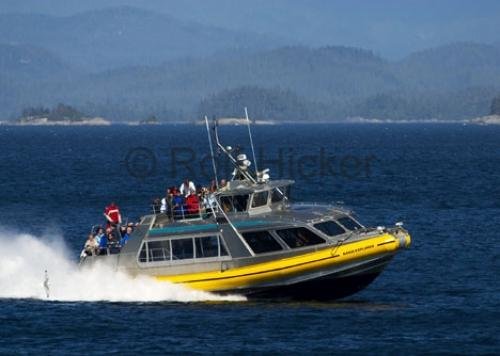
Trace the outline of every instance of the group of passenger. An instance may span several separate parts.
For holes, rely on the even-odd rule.
[[[211,182],[210,187],[204,187],[197,189],[195,184],[190,179],[185,179],[178,188],[174,186],[168,188],[165,195],[162,199],[156,198],[153,205],[154,211],[166,214],[174,220],[198,217],[211,212],[212,209],[215,208],[216,204],[212,193],[216,192],[217,188],[217,185],[215,181]]]
[[[204,187],[197,189],[193,181],[186,178],[178,188],[174,186],[168,188],[165,195],[162,199],[158,198],[154,200],[153,208],[155,213],[159,212],[167,215],[175,220],[192,218],[209,215],[217,205],[213,194],[218,190],[223,190],[227,188],[227,182],[223,178],[218,186],[215,180],[212,181],[209,187]],[[122,225],[122,218],[119,207],[113,201],[104,209],[105,225],[96,227],[88,236],[82,252],[82,257],[98,255],[104,255],[109,253],[118,253],[131,237],[135,227],[133,223]]]
[[[115,253],[119,252],[121,248],[125,245],[130,238],[134,230],[135,226],[133,223],[128,223],[126,226],[122,225],[122,217],[118,206],[113,202],[105,208],[103,216],[104,215],[106,220],[105,227],[97,226],[88,236],[82,252],[82,256],[106,255],[108,252]]]

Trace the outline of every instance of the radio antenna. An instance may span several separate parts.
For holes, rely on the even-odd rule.
[[[255,168],[255,172],[258,179],[258,173],[257,162],[255,154],[254,146],[252,136],[250,125],[250,121],[249,119],[247,107],[244,108],[248,131],[250,140],[251,147],[253,158]]]
[[[208,120],[207,116],[205,116],[206,129],[207,131],[208,138],[212,163],[214,174],[216,187],[218,191],[219,188],[218,183],[217,171],[216,164],[213,147],[211,134],[210,132]]]

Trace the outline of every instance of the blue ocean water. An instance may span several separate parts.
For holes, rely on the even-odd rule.
[[[116,287],[103,296],[89,297],[86,292],[108,282],[106,278],[72,286],[72,274],[68,273],[65,280],[56,280],[65,272],[53,270],[68,268],[77,261],[80,249],[91,226],[102,222],[103,207],[114,199],[131,222],[149,210],[152,199],[163,194],[166,187],[179,184],[186,175],[199,184],[207,184],[211,176],[206,133],[202,126],[31,127],[0,127],[0,324],[0,353],[59,353],[63,354],[100,353],[254,352],[335,353],[413,353],[498,354],[500,350],[500,257],[498,225],[500,210],[500,127],[449,125],[302,125],[255,127],[254,133],[259,169],[270,167],[272,177],[294,178],[296,183],[292,196],[295,201],[333,203],[352,208],[365,225],[390,225],[403,220],[413,239],[412,247],[396,257],[376,281],[365,290],[341,301],[326,303],[309,302],[199,301],[192,296],[177,292],[160,301],[151,297],[155,290],[136,290],[131,298],[124,298],[128,291]],[[65,288],[61,298],[43,299],[43,270],[38,271],[47,260],[56,260],[50,267],[51,283]],[[242,145],[250,157],[246,127],[224,127],[223,142],[233,146]],[[5,277],[13,270],[17,272],[14,279]],[[228,171],[220,164],[220,175]],[[143,292],[144,298],[133,299]]]

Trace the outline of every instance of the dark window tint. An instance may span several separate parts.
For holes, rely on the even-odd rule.
[[[207,236],[205,237],[195,238],[196,254],[196,258],[201,258],[218,257],[219,252],[218,241],[218,236]]]
[[[325,241],[324,239],[318,236],[311,231],[303,227],[298,228],[293,228],[287,229],[277,230],[277,233],[284,241],[290,248],[295,248],[314,245],[324,243]]]
[[[221,206],[225,213],[226,212],[233,212],[234,210],[233,201],[231,196],[221,196],[220,198],[220,202]]]
[[[193,240],[190,238],[186,239],[171,240],[172,248],[172,258],[173,260],[184,259],[190,259],[194,258],[193,244]]]
[[[143,243],[142,248],[139,255],[139,262],[147,262],[146,245],[146,243]]]
[[[222,238],[220,237],[219,236],[220,250],[220,256],[227,256],[228,254],[227,250],[226,249]]]
[[[247,232],[242,234],[245,240],[251,248],[254,253],[262,253],[276,251],[283,249],[281,246],[268,231],[259,231],[257,232]]]
[[[346,229],[351,230],[356,230],[362,228],[362,226],[349,217],[346,216],[339,219],[338,220],[339,223],[343,225]]]
[[[233,202],[235,211],[239,211],[238,212],[247,210],[249,195],[236,195],[235,197],[234,195]]]
[[[264,191],[262,192],[254,193],[252,203],[252,208],[258,207],[262,206],[267,205],[268,193],[268,191]]]
[[[170,260],[170,249],[169,242],[170,241],[167,240],[163,241],[152,241],[148,243],[149,257],[149,262],[163,261]]]
[[[330,236],[334,236],[339,235],[345,233],[345,230],[338,224],[334,221],[325,221],[327,222],[318,223],[313,226],[327,235]]]
[[[225,212],[242,212],[247,210],[249,195],[236,195],[234,196],[224,196],[220,197],[220,202],[222,207]]]

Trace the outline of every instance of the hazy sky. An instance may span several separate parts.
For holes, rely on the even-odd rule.
[[[375,0],[354,0],[348,1],[326,0],[210,0],[153,0],[143,1],[121,0],[22,0],[1,0],[0,5],[0,12],[31,12],[55,15],[69,15],[88,10],[125,5],[137,7],[167,14],[180,18],[231,29],[269,34],[287,40],[313,46],[330,45],[347,45],[368,48],[388,57],[400,57],[412,51],[457,41],[471,41],[487,43],[500,42],[500,0],[494,0]]]

